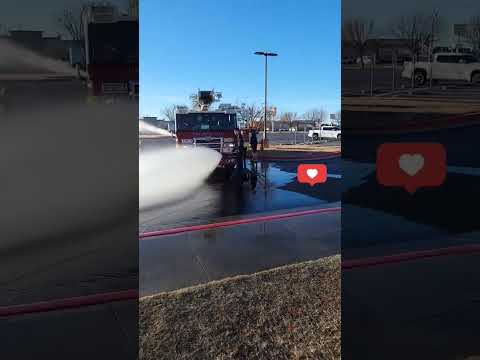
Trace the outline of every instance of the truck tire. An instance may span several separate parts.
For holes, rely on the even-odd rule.
[[[337,137],[338,140],[341,140],[341,134],[338,134]]]
[[[224,172],[223,175],[223,181],[227,182],[228,181],[229,181],[232,176],[232,175],[234,171],[231,167],[227,167]]]
[[[422,86],[426,83],[426,77],[427,79],[426,72],[423,70],[416,69],[414,73],[414,81],[415,85]]]
[[[320,139],[318,134],[316,133],[314,133],[313,136],[313,141],[319,141]]]
[[[480,85],[480,72],[476,72],[472,74],[471,79],[471,83],[476,85]]]

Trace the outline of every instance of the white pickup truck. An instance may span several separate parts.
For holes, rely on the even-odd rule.
[[[308,135],[313,140],[315,141],[323,139],[341,139],[341,130],[339,126],[333,125],[322,125],[321,124],[320,129],[309,130]]]
[[[471,54],[461,53],[446,52],[444,53],[436,53],[433,57],[433,62],[425,61],[421,61],[415,62],[415,68],[412,62],[405,62],[402,74],[402,78],[411,79],[413,74],[415,84],[422,87],[430,77],[430,73],[433,81],[443,80],[466,81],[480,85],[480,63],[478,59]]]

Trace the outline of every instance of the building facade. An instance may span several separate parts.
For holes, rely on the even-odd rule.
[[[44,31],[30,30],[10,30],[7,35],[1,38],[8,40],[17,45],[41,55],[54,59],[72,63],[76,62],[72,59],[72,54],[79,54],[83,51],[83,45],[81,41],[63,39],[60,35],[54,36],[44,36]],[[81,59],[81,54],[77,57]]]

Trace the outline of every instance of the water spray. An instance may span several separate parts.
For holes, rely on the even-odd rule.
[[[147,122],[140,120],[139,121],[139,134],[142,135],[148,135],[152,134],[164,136],[172,136],[170,132],[164,129],[162,129],[147,123]]]
[[[148,208],[165,205],[189,195],[195,191],[210,175],[218,165],[221,159],[221,155],[215,151],[207,148],[197,147],[199,148],[181,149],[172,148],[166,149],[161,149],[140,154],[139,163],[139,206],[141,210]]]

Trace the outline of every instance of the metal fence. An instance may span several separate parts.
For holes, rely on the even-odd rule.
[[[334,140],[335,139],[330,140],[322,139],[314,140],[313,138],[308,136],[308,131],[280,131],[276,132],[267,132],[267,138],[270,144],[275,145],[283,145],[308,144],[312,144],[314,143],[319,144],[323,144]],[[262,138],[262,134],[259,134],[258,136],[259,143]]]

